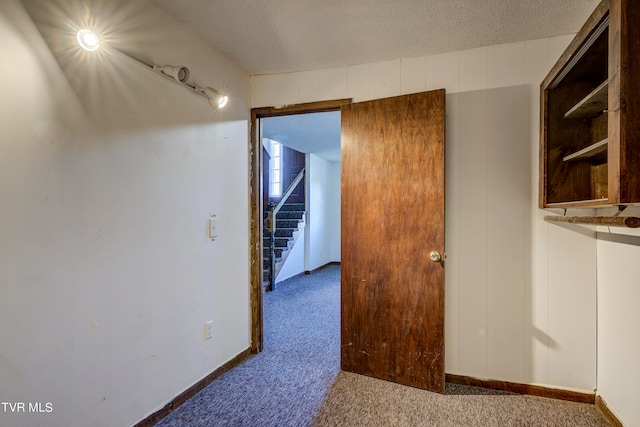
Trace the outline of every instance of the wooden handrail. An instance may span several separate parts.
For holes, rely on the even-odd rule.
[[[582,224],[590,225],[611,226],[619,227],[638,228],[640,227],[640,218],[631,216],[628,217],[614,216],[546,216],[543,218],[547,222],[563,223]]]

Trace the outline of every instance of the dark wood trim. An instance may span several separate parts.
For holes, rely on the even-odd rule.
[[[134,427],[151,427],[167,416],[172,412],[215,380],[230,370],[246,360],[251,356],[251,349],[248,348],[193,385],[173,399],[161,409],[134,425]]]
[[[609,0],[602,0],[588,19],[583,25],[572,41],[566,49],[543,81],[541,85],[542,88],[547,88],[567,65],[574,55],[586,42],[594,29],[609,12]]]
[[[332,111],[340,110],[342,106],[352,103],[352,98],[306,103],[285,106],[280,108],[270,107],[252,108],[251,113],[249,148],[249,178],[250,240],[249,244],[250,264],[250,295],[251,317],[251,352],[256,354],[262,351],[264,338],[263,333],[264,326],[262,303],[263,298],[262,261],[262,225],[261,199],[263,195],[260,168],[262,161],[262,152],[259,137],[258,119],[278,116]]]
[[[250,111],[259,118],[309,113],[326,112],[339,110],[342,106],[350,104],[354,101],[350,98],[343,99],[324,101],[289,105],[281,107],[266,107],[254,108]]]
[[[309,274],[319,271],[328,267],[332,265],[340,265],[340,262],[334,262],[336,261],[332,262],[329,262],[315,269],[311,270],[306,270],[305,269],[304,274],[310,275]]]
[[[263,195],[262,180],[260,175],[262,160],[262,148],[259,140],[261,131],[258,127],[258,114],[252,109],[251,116],[249,148],[249,179],[250,185],[249,192],[250,240],[249,244],[250,264],[250,304],[252,325],[251,330],[251,352],[256,354],[262,351],[263,341],[263,313],[262,309],[263,291],[263,257],[262,230],[263,226],[262,199]]]
[[[622,423],[612,411],[608,407],[606,403],[602,397],[600,395],[596,396],[595,405],[596,407],[606,420],[610,423],[612,427],[625,427]]]
[[[450,374],[446,374],[445,379],[449,383],[510,392],[520,394],[551,398],[581,403],[595,404],[595,394],[577,392],[546,387],[495,380],[481,379],[465,376]]]

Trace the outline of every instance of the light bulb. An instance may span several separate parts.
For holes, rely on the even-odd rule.
[[[228,101],[228,96],[220,94],[216,89],[209,87],[202,89],[203,93],[209,98],[209,104],[214,108],[223,108],[227,105]]]
[[[88,51],[96,51],[99,47],[99,39],[95,33],[88,29],[83,29],[77,32],[77,40],[80,46],[84,49]]]

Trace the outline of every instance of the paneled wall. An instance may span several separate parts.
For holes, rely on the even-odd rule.
[[[274,106],[348,97],[356,102],[445,87],[447,91],[446,166],[446,372],[457,374],[566,388],[592,392],[596,384],[596,242],[594,229],[579,233],[542,222],[545,213],[537,208],[539,115],[539,84],[573,36],[558,37],[415,58],[408,58],[329,69],[251,77],[251,107]]]
[[[640,426],[640,396],[637,391],[637,385],[640,381],[640,370],[637,365],[640,358],[640,342],[638,329],[640,325],[640,311],[637,306],[640,301],[640,230],[618,228],[598,227],[598,392],[603,398],[607,405],[626,426]],[[640,216],[640,207],[632,207],[625,210],[624,215]],[[615,209],[602,212],[603,215],[613,215]]]
[[[334,261],[339,261],[339,224],[340,212],[339,163],[329,161],[310,153],[307,157],[308,173],[308,218],[309,222],[305,232],[305,271],[311,271]]]

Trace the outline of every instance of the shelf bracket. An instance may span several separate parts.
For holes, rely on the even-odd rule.
[[[613,217],[617,217],[629,206],[625,205],[617,205],[618,209],[618,210],[614,215],[613,213]]]

